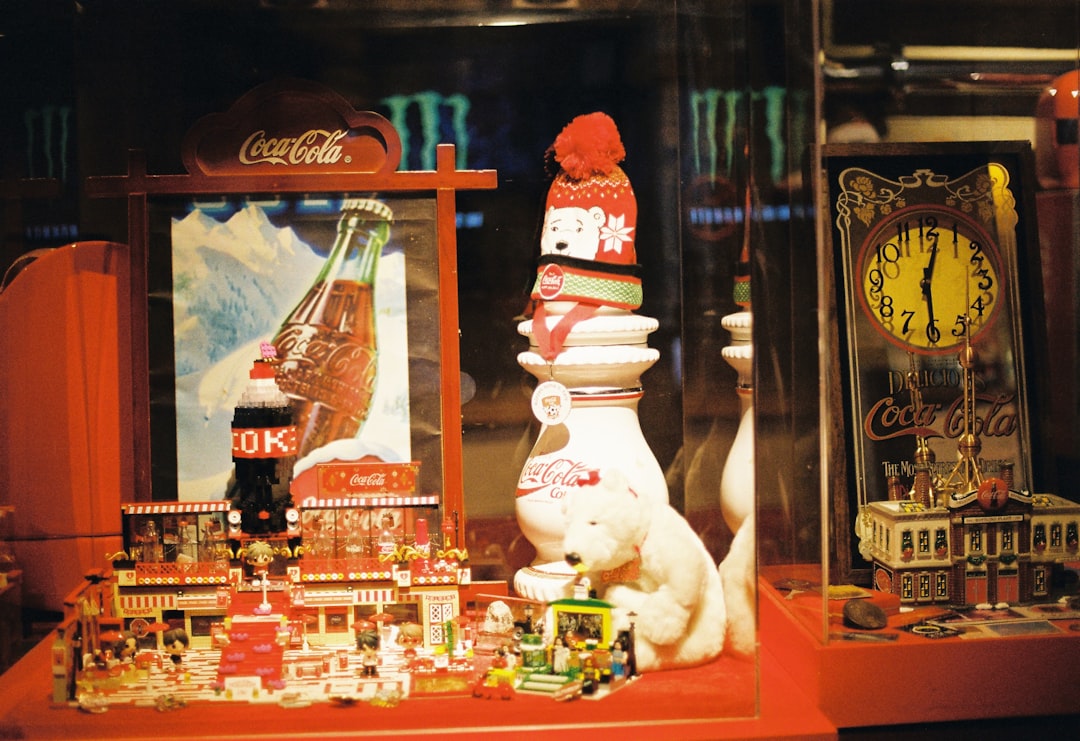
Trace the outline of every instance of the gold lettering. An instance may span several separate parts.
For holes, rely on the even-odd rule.
[[[285,165],[336,164],[342,157],[343,151],[340,143],[346,136],[348,132],[342,129],[331,131],[319,129],[310,129],[295,137],[269,137],[264,129],[253,131],[240,146],[238,157],[240,164],[251,165],[265,163]]]

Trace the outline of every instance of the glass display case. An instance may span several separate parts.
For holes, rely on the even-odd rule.
[[[498,188],[456,192],[455,261],[439,269],[456,279],[461,373],[452,385],[411,364],[409,407],[426,413],[422,433],[453,435],[460,415],[460,460],[446,460],[413,443],[421,474],[422,511],[405,510],[398,551],[415,542],[420,519],[437,535],[450,520],[473,575],[461,611],[479,589],[502,590],[536,555],[517,522],[518,480],[541,427],[528,398],[535,383],[517,361],[530,344],[517,326],[529,313],[550,164],[546,152],[565,125],[580,114],[603,110],[616,122],[627,154],[622,166],[633,187],[639,216],[633,228],[644,298],[637,313],[657,321],[646,342],[659,356],[628,395],[672,506],[691,526],[714,564],[726,558],[737,524],[754,512],[752,456],[729,467],[735,440],[751,450],[753,374],[747,353],[749,325],[730,325],[725,318],[752,313],[756,253],[771,241],[790,243],[792,232],[813,223],[796,181],[815,129],[813,2],[531,2],[436,3],[332,1],[312,4],[261,0],[248,3],[195,1],[156,7],[117,0],[29,16],[39,35],[67,33],[72,56],[41,64],[39,89],[14,90],[32,128],[16,136],[33,155],[19,172],[61,179],[62,203],[26,202],[27,246],[47,246],[49,221],[70,208],[76,228],[67,243],[93,234],[135,245],[131,295],[133,394],[120,396],[122,423],[117,434],[123,493],[125,550],[153,551],[161,530],[162,560],[152,567],[120,553],[125,605],[139,605],[150,625],[181,621],[170,584],[145,608],[136,598],[146,579],[185,579],[200,576],[199,553],[222,555],[220,533],[195,533],[184,508],[215,499],[211,430],[225,428],[233,409],[217,372],[237,343],[236,330],[274,335],[284,315],[262,303],[298,265],[288,260],[254,282],[242,258],[295,246],[288,235],[270,239],[284,207],[296,239],[328,247],[299,214],[321,190],[313,186],[290,206],[263,185],[237,201],[232,188],[161,191],[168,177],[209,173],[184,145],[191,131],[268,82],[302,80],[333,90],[355,111],[373,110],[392,126],[400,144],[400,176],[440,168],[438,145],[453,144],[458,172],[497,172]],[[722,658],[723,677],[701,676],[702,667],[650,675],[690,691],[682,708],[652,702],[639,719],[707,723],[758,715],[752,556],[747,563],[749,658]],[[314,535],[296,566],[278,554],[263,577],[244,564],[242,580],[261,579],[263,600],[317,551],[345,563],[350,543],[336,535],[356,524],[321,496],[306,505],[297,498],[296,528]],[[303,594],[315,645],[367,618],[353,608],[359,588],[328,597],[310,583]],[[226,634],[214,562],[207,565],[204,589],[185,582],[183,603],[201,600],[188,633],[209,646]],[[393,202],[392,244],[408,235],[408,194]],[[573,722],[586,725],[625,714],[625,708],[599,705]],[[379,586],[364,598],[388,613],[402,605]],[[250,249],[219,254],[216,240],[228,233]],[[204,517],[232,533],[232,509]],[[293,536],[270,544],[297,560]],[[250,542],[228,536],[230,562]],[[141,508],[160,506],[176,510],[156,519]],[[363,547],[382,534],[367,520]],[[433,215],[413,208],[416,231]],[[208,311],[206,295],[232,312]],[[189,281],[212,286],[202,298]],[[199,220],[204,232],[178,234]],[[748,44],[750,38],[778,39],[770,45]],[[738,501],[722,506],[724,486]],[[443,406],[426,403],[434,388]]]
[[[191,131],[267,84],[329,89],[347,115],[370,110],[394,132],[401,159],[394,174],[491,173],[498,185],[455,190],[450,261],[421,276],[388,263],[413,323],[386,333],[413,346],[394,377],[406,387],[383,411],[418,415],[363,450],[405,447],[423,472],[415,501],[356,508],[309,477],[290,533],[269,575],[281,584],[296,576],[297,622],[317,646],[352,640],[355,626],[381,615],[424,624],[427,649],[464,624],[442,619],[449,603],[476,627],[496,600],[509,602],[512,627],[543,613],[543,600],[515,597],[515,578],[542,559],[521,524],[522,478],[546,425],[530,398],[539,382],[518,357],[529,350],[546,196],[556,171],[554,140],[575,116],[601,110],[616,121],[638,210],[633,234],[643,299],[633,313],[657,321],[642,341],[657,358],[620,393],[658,468],[668,499],[718,565],[730,554],[742,522],[755,539],[749,582],[752,657],[653,674],[664,687],[646,702],[579,703],[556,721],[563,729],[624,722],[669,724],[703,737],[775,714],[773,668],[794,681],[785,703],[809,697],[800,730],[848,726],[1071,711],[1063,683],[1036,676],[1076,652],[1079,493],[1077,238],[1076,118],[1052,93],[1080,63],[1080,0],[876,4],[849,0],[317,0],[188,0],[171,3],[100,0],[17,9],[0,43],[27,73],[6,78],[0,166],[6,202],[0,269],[28,251],[93,240],[140,245],[118,309],[119,421],[83,447],[109,449],[109,479],[123,490],[114,520],[95,517],[95,534],[123,542],[122,597],[155,623],[184,622],[199,646],[216,646],[227,618],[218,587],[257,576],[249,564],[222,564],[228,543],[229,426],[234,404],[222,380],[226,361],[247,374],[252,343],[275,338],[327,259],[351,187],[327,196],[323,187],[154,193],[154,178],[193,172],[185,142]],[[850,246],[836,208],[851,168],[869,171],[875,185],[950,182],[991,164],[1007,169],[1015,222],[1006,248],[996,227],[954,228],[968,250],[987,243],[996,300],[1016,316],[1015,347],[989,349],[969,320],[946,353],[931,311],[919,344],[879,320],[868,351],[856,338],[857,311],[882,310],[882,285],[862,257],[910,232],[946,214],[970,216],[959,200],[916,204],[913,189],[885,205],[853,187],[885,222]],[[863,435],[854,360],[862,351],[882,358],[907,454],[891,454],[900,482],[856,459]],[[398,599],[397,590],[429,588],[377,560],[382,536],[399,552],[417,545],[419,528],[465,563],[425,599]],[[970,441],[990,432],[984,379],[956,355],[965,348],[1009,360],[1015,399],[997,419],[1022,429],[1008,455]],[[446,189],[390,192],[395,256],[424,241],[428,266],[447,258],[431,245]],[[20,517],[11,542],[25,581],[68,580],[28,597],[47,610],[101,559],[81,547],[69,574],[55,575],[40,558],[40,532]],[[924,674],[974,666],[989,673],[1005,639],[1021,680],[1002,704],[987,709],[979,681],[942,703]],[[927,449],[951,469],[959,437],[977,471],[939,500],[916,490]],[[898,272],[914,248],[902,238],[885,270],[910,276],[913,307],[927,309],[933,250]],[[20,496],[78,488],[63,466],[18,476]],[[149,608],[138,600],[144,579],[192,577],[206,582],[177,601],[171,584]],[[501,731],[552,724],[550,709],[519,705]],[[428,291],[444,277],[457,289],[449,331]],[[438,725],[475,723],[479,713],[441,698]],[[955,410],[948,431],[912,422],[930,407]],[[561,617],[608,617],[586,594]],[[43,391],[21,378],[23,408],[34,408]],[[364,577],[344,587],[339,575],[357,570],[361,549]],[[934,157],[914,163],[909,144],[928,146]],[[448,363],[444,345],[454,331],[461,339]],[[453,163],[440,162],[440,145],[453,145]],[[874,683],[863,678],[868,661],[881,669]],[[215,251],[224,235],[241,250]],[[126,176],[126,192],[101,185]]]
[[[789,637],[778,644],[790,667],[839,726],[1064,711],[1069,700],[1044,686],[991,711],[961,691],[944,707],[919,691],[920,677],[956,666],[990,667],[1002,649],[991,637],[1026,635],[1011,686],[1030,686],[1057,654],[1078,650],[1068,628],[1076,616],[1076,557],[1062,539],[1053,551],[1045,540],[1054,522],[1063,533],[1077,517],[1076,339],[1049,341],[1077,316],[1075,257],[1076,191],[1063,187],[1060,173],[1071,168],[1071,115],[1063,106],[1078,59],[1075,3],[1037,3],[1025,14],[1006,4],[948,7],[970,21],[957,26],[931,3],[907,2],[884,8],[839,1],[821,3],[820,135],[805,182],[814,192],[817,251],[762,252],[770,312],[780,297],[790,302],[778,328],[760,334],[755,311],[755,350],[768,346],[780,361],[756,363],[758,474],[775,478],[776,487],[758,481],[762,632]],[[847,679],[856,666],[855,644],[861,660],[889,670],[869,684]],[[792,529],[776,550],[768,548],[770,510]],[[765,398],[776,399],[781,413],[766,417]],[[943,279],[952,260],[963,260],[963,270]],[[961,236],[968,222],[983,225],[965,241]],[[989,272],[1000,252],[1001,270]],[[903,697],[895,706],[880,698]]]

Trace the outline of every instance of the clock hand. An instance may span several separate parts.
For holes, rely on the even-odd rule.
[[[926,330],[928,339],[935,344],[940,336],[940,334],[936,327],[931,287],[934,267],[938,250],[936,242],[932,245],[930,259],[927,265],[923,270],[923,277],[919,284],[927,305],[928,321]]]
[[[940,334],[936,327],[932,296],[928,283],[924,291],[928,314],[927,325],[927,338],[934,343],[938,341]]]
[[[938,250],[936,242],[931,246],[931,252],[930,259],[927,265],[923,270],[923,276],[920,285],[922,291],[925,296],[929,296],[932,278]]]

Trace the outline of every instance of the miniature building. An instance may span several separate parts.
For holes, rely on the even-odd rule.
[[[122,507],[124,551],[113,555],[116,612],[127,630],[138,621],[183,624],[195,647],[209,647],[229,614],[230,605],[244,590],[251,591],[252,568],[243,561],[244,548],[258,539],[272,547],[275,556],[267,568],[270,588],[286,604],[294,643],[305,641],[312,645],[352,644],[354,623],[381,614],[423,625],[426,647],[445,642],[445,624],[460,614],[459,586],[470,583],[470,570],[461,564],[466,555],[452,547],[452,536],[432,542],[425,523],[438,516],[438,498],[397,491],[378,491],[376,495],[311,498],[286,515],[287,531],[254,538],[241,532],[239,513],[229,501],[128,504]]]
[[[912,500],[872,502],[867,506],[871,521],[870,556],[873,563],[873,582],[876,589],[900,595],[901,603],[967,605],[1029,602],[1048,597],[1054,568],[1079,558],[1077,532],[1080,525],[1080,505],[1053,495],[1008,490],[1007,496],[995,501],[980,497],[978,491],[950,496],[945,507],[930,507]]]

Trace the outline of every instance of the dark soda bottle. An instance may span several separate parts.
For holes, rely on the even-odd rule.
[[[250,535],[282,532],[286,530],[286,511],[293,506],[290,485],[297,449],[297,432],[289,399],[281,391],[276,384],[273,364],[274,348],[270,343],[262,343],[262,357],[254,362],[246,389],[234,410],[232,425],[232,456],[234,464],[234,476],[226,496],[241,513],[241,530]]]
[[[373,289],[380,255],[389,238],[393,211],[385,204],[370,197],[344,200],[335,241],[326,262],[310,289],[281,326],[274,340],[280,360],[277,371],[277,384],[292,401],[299,437],[299,453],[301,457],[331,441],[355,437],[367,416],[376,382],[377,350]]]

